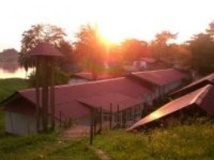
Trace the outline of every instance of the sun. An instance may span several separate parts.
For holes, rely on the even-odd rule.
[[[105,28],[107,27],[99,27],[99,33],[102,38],[103,41],[108,44],[119,44],[125,39],[124,34],[123,34],[119,32],[118,32],[117,28],[112,28],[109,26],[110,27]]]

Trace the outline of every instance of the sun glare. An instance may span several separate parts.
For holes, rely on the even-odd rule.
[[[116,28],[110,28],[110,27],[106,29],[104,28],[99,27],[99,29],[100,35],[105,43],[110,44],[115,43],[113,44],[118,44],[122,42],[125,38],[123,34],[121,34],[118,32],[117,32]]]

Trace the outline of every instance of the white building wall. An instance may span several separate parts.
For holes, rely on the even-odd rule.
[[[5,114],[5,122],[6,132],[13,134],[21,135],[36,134],[36,121],[34,117],[21,114],[13,112],[10,112],[6,111]]]

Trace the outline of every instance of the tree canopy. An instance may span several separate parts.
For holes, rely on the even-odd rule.
[[[93,74],[94,78],[96,78],[97,74],[103,69],[105,58],[106,60],[106,46],[102,40],[99,34],[98,27],[89,25],[84,25],[86,26],[82,26],[80,30],[76,35],[77,40],[74,45],[75,45],[75,51],[77,55],[77,58],[83,68],[90,70]]]
[[[196,35],[195,34],[189,42],[189,46],[192,53],[192,65],[194,69],[203,74],[209,73],[214,71],[214,21],[212,22],[211,22],[208,29],[207,28],[205,33],[200,33]]]
[[[147,42],[138,40],[136,39],[128,39],[124,41],[121,45],[121,47],[123,54],[124,61],[128,62],[132,62],[132,61],[140,59],[141,57],[148,56],[149,54],[148,46]]]
[[[176,39],[177,35],[178,34],[174,34],[168,31],[163,31],[160,33],[156,34],[155,39],[156,40],[153,40],[150,46],[152,51],[153,56],[158,59],[160,59],[164,58],[170,54],[169,48],[169,44],[168,44],[170,40],[175,39]]]
[[[20,55],[19,59],[20,65],[25,67],[32,66],[33,64],[31,60],[28,57],[27,53],[33,48],[41,42],[46,42],[50,44],[54,45],[57,47],[59,47],[61,42],[64,41],[66,35],[64,31],[60,28],[54,25],[46,24],[38,24],[37,25],[33,25],[30,29],[26,31],[22,34],[21,47]]]

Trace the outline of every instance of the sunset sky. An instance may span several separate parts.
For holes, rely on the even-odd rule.
[[[114,41],[119,41],[125,38],[136,38],[142,40],[149,40],[153,39],[155,34],[164,30],[170,31],[174,33],[179,33],[177,41],[182,42],[189,39],[193,35],[197,33],[202,32],[207,28],[209,23],[214,19],[214,0],[1,0],[0,17],[1,23],[0,30],[0,51],[6,48],[12,48],[20,49],[21,41],[21,36],[24,31],[29,29],[32,25],[40,23],[47,23],[59,26],[59,27],[63,28],[68,35],[71,41],[75,33],[78,32],[80,26],[89,23],[98,25],[99,28],[103,36],[108,39]]]

